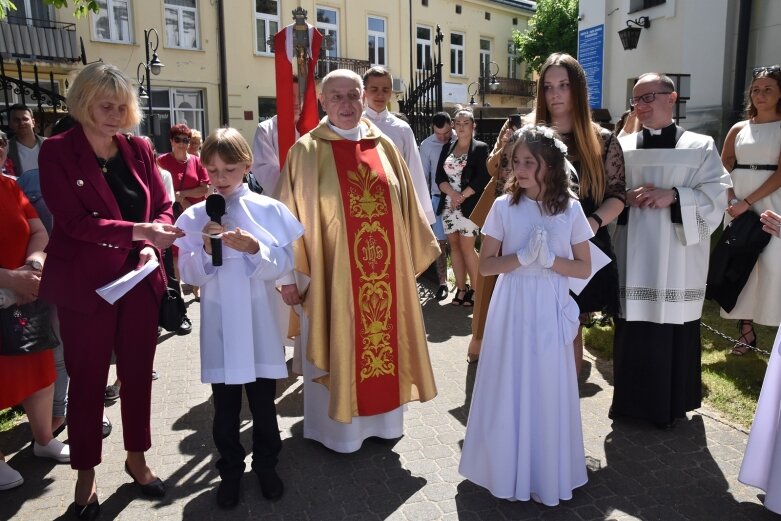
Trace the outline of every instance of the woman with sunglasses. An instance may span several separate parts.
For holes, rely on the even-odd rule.
[[[208,174],[197,156],[189,153],[188,149],[192,138],[192,130],[185,124],[181,123],[170,127],[169,136],[172,152],[161,155],[158,159],[158,164],[171,173],[176,195],[175,203],[181,205],[181,211],[194,204],[204,200],[208,190]]]
[[[754,68],[752,81],[749,88],[745,113],[747,119],[736,123],[727,134],[721,156],[724,167],[730,172],[734,188],[728,190],[729,203],[725,224],[750,210],[758,214],[768,211],[781,212],[781,128],[781,68],[777,66]],[[756,336],[753,326],[753,322],[773,327],[781,323],[781,301],[778,297],[781,292],[781,241],[774,237],[761,253],[747,282],[740,294],[734,308],[729,312],[721,309],[721,317],[738,319],[739,342],[756,347]],[[733,355],[742,356],[749,348],[737,343],[732,350]]]
[[[589,106],[585,73],[576,59],[566,53],[554,53],[547,58],[540,71],[535,108],[536,124],[551,126],[559,132],[569,150],[568,159],[574,164],[579,180],[579,195],[582,206],[595,235],[590,241],[611,258],[611,262],[599,271],[575,299],[580,307],[582,324],[591,312],[600,311],[613,315],[617,314],[619,308],[618,271],[607,225],[618,217],[624,208],[625,194],[625,177],[623,152],[617,138],[609,131],[593,123]],[[579,374],[582,362],[582,328],[579,328],[574,344],[576,374]]]
[[[170,171],[175,191],[175,198],[173,202],[174,219],[178,218],[185,209],[192,205],[204,200],[208,192],[208,175],[198,156],[188,152],[192,137],[192,130],[183,122],[170,127],[169,138],[172,151],[159,156],[157,162],[160,168]],[[194,294],[197,299],[199,295],[199,288],[186,284],[182,284],[182,291],[185,295]],[[190,319],[184,318],[187,322],[176,332],[180,335],[185,335],[191,331]],[[178,249],[173,245],[174,268],[178,280]]]

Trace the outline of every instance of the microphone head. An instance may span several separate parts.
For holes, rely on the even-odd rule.
[[[222,216],[225,214],[226,206],[225,200],[223,196],[219,194],[211,194],[206,199],[205,206],[205,210],[210,219],[215,222],[219,223]]]

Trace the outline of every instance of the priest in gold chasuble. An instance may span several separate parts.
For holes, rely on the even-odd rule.
[[[300,329],[296,337],[303,350],[304,394],[304,437],[319,441],[336,452],[356,452],[367,437],[396,438],[403,434],[403,404],[414,400],[427,401],[436,394],[415,278],[432,263],[440,250],[416,196],[407,167],[393,143],[368,121],[362,119],[362,79],[351,71],[337,70],[324,77],[320,101],[327,114],[320,124],[291,147],[280,179],[279,198],[305,227],[304,236],[294,244],[295,264],[299,285],[293,295],[289,286],[283,286],[283,297],[288,304],[301,304]]]

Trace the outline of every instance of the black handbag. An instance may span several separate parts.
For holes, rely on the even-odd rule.
[[[166,287],[161,302],[159,316],[159,325],[167,331],[172,332],[179,330],[186,313],[186,306],[180,294],[174,288]]]
[[[51,324],[51,309],[49,304],[37,300],[30,303],[21,305],[14,305],[0,310],[0,329],[1,335],[0,354],[7,356],[25,355],[54,348],[60,344]]]

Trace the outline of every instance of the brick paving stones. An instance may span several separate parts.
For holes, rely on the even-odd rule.
[[[356,454],[340,455],[302,438],[302,380],[293,376],[278,383],[278,409],[284,445],[278,470],[286,485],[286,495],[274,504],[263,499],[257,481],[248,469],[242,481],[242,500],[236,509],[225,513],[216,507],[215,492],[218,480],[212,441],[210,387],[200,383],[198,346],[199,304],[189,301],[194,333],[186,337],[163,336],[154,365],[161,377],[153,383],[153,447],[146,458],[170,488],[164,501],[142,500],[122,470],[124,454],[118,401],[107,408],[115,430],[104,442],[104,463],[97,469],[103,520],[266,520],[270,521],[371,520],[425,521],[430,520],[622,520],[763,520],[778,519],[760,505],[761,492],[736,482],[747,433],[720,420],[716,414],[704,408],[693,413],[673,430],[662,432],[640,422],[613,422],[606,417],[612,394],[612,364],[588,356],[581,379],[581,407],[590,481],[574,493],[573,499],[553,508],[495,499],[486,490],[463,479],[457,471],[476,366],[466,364],[465,357],[470,331],[470,311],[433,300],[432,288],[421,286],[429,345],[440,395],[429,403],[409,405],[405,418],[405,437],[385,443],[368,440]],[[0,520],[61,520],[72,500],[75,475],[67,465],[57,465],[34,457],[29,446],[29,427],[25,423],[0,436],[0,444],[9,462],[23,474],[26,483],[17,489],[0,493]],[[245,404],[242,442],[249,449],[251,424]]]

